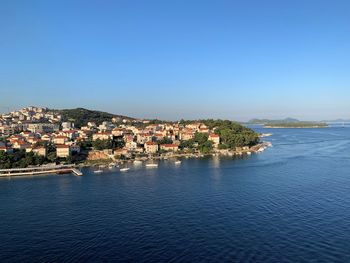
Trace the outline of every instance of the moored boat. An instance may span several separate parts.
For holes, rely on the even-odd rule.
[[[126,168],[128,167],[124,168],[121,168],[120,170],[121,172],[125,172],[130,170],[130,168]]]
[[[158,164],[154,163],[153,163],[146,164],[146,167],[151,168],[157,168],[158,166]]]

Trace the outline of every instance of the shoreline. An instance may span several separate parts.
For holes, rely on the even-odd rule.
[[[79,169],[83,168],[106,167],[110,164],[119,165],[127,163],[132,163],[137,160],[146,163],[150,161],[157,160],[164,160],[180,158],[202,158],[212,156],[225,157],[232,157],[237,156],[249,155],[253,153],[261,153],[267,148],[273,145],[269,142],[261,142],[261,143],[245,149],[239,151],[235,150],[216,150],[206,154],[198,153],[172,153],[167,155],[146,157],[136,158],[124,160],[118,160],[106,159],[98,160],[94,163],[89,163],[86,161],[83,163],[73,164],[57,165],[53,165],[49,166],[45,165],[24,168],[20,168],[0,169],[0,177],[8,177],[31,176],[43,175],[64,174],[73,174],[77,176],[82,176],[83,174]]]
[[[124,160],[116,160],[108,159],[94,160],[95,163],[87,163],[90,161],[85,161],[84,163],[76,164],[76,167],[86,168],[91,167],[107,166],[112,163],[115,164],[120,164],[131,163],[135,161],[141,161],[146,163],[150,161],[157,160],[165,160],[177,158],[202,158],[210,156],[217,156],[222,157],[226,156],[230,157],[246,155],[249,155],[253,153],[261,153],[267,148],[273,145],[269,142],[262,142],[247,149],[243,149],[239,151],[235,150],[216,150],[206,154],[198,153],[173,153],[168,155],[158,156],[145,157],[135,158]]]

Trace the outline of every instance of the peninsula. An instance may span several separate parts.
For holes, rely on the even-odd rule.
[[[15,111],[0,115],[0,169],[21,168],[51,164],[70,164],[91,165],[112,162],[116,163],[131,160],[143,160],[187,156],[201,156],[207,154],[221,154],[230,155],[248,153],[261,150],[264,146],[259,142],[259,135],[252,130],[236,122],[225,120],[193,120],[189,121],[183,120],[177,122],[156,120],[138,119],[97,111],[93,111],[81,108],[66,110],[54,110],[46,108],[32,106]]]

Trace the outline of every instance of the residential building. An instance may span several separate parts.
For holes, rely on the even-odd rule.
[[[159,148],[157,143],[153,142],[146,142],[144,145],[144,146],[146,153],[155,153],[159,150],[157,149]]]
[[[70,156],[71,152],[70,150],[70,146],[68,145],[56,145],[56,153],[57,157],[65,158]]]
[[[178,151],[178,145],[174,144],[161,144],[160,147],[161,150],[170,151],[174,152],[177,151]]]

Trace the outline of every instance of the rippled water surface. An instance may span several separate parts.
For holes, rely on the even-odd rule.
[[[325,129],[265,129],[259,131],[275,133],[267,139],[275,145],[263,153],[237,159],[211,157],[202,159],[184,159],[181,166],[175,166],[172,160],[160,162],[158,169],[147,169],[143,167],[132,167],[129,172],[108,171],[99,175],[94,174],[88,169],[83,170],[85,176],[61,175],[4,179],[0,179],[0,262],[108,262],[112,261],[173,262],[235,262],[239,261],[252,262],[350,262],[350,128],[334,128]]]

